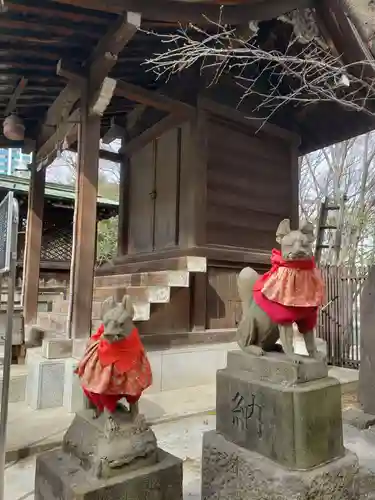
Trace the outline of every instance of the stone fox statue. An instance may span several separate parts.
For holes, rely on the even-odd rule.
[[[96,410],[94,416],[97,417],[104,411],[108,412],[110,417],[118,409],[125,409],[117,405],[119,400],[125,398],[129,404],[130,412],[135,417],[138,413],[138,401],[143,391],[152,384],[152,375],[151,368],[137,329],[133,323],[134,310],[129,297],[125,295],[121,303],[115,303],[113,299],[106,300],[103,306],[103,322],[96,333],[90,338],[86,351],[76,371],[81,380],[83,391]]]
[[[281,251],[274,249],[271,256],[272,269],[261,277],[254,269],[247,267],[241,271],[238,278],[238,289],[242,303],[243,315],[237,331],[237,338],[239,346],[246,352],[261,355],[266,351],[283,350],[276,343],[280,338],[284,352],[291,358],[301,361],[300,357],[295,357],[293,342],[293,323],[296,323],[300,332],[304,337],[306,348],[310,357],[319,357],[315,342],[314,329],[317,321],[318,307],[322,304],[324,297],[324,285],[319,271],[316,267],[312,251],[312,245],[314,238],[314,229],[312,224],[307,222],[301,224],[299,230],[290,230],[290,220],[286,219],[280,223],[276,235],[276,241],[281,245]]]

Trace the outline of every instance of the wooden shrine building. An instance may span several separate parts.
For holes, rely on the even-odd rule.
[[[40,280],[51,280],[68,283],[70,271],[72,248],[74,203],[75,197],[75,190],[70,186],[52,183],[45,183],[43,228],[41,240],[40,261]],[[0,175],[0,201],[6,196],[9,191],[13,191],[19,204],[20,215],[18,239],[18,277],[22,278],[28,205],[29,179],[21,177],[6,175]],[[118,203],[99,196],[97,203],[97,217],[98,221],[117,216],[118,212]]]
[[[218,1],[160,0],[5,0],[6,11],[0,14],[0,115],[18,114],[25,126],[25,147],[35,152],[28,209],[24,312],[26,324],[36,321],[36,302],[41,254],[46,169],[62,146],[78,150],[78,172],[75,225],[74,262],[71,270],[72,290],[72,337],[74,341],[89,336],[94,280],[96,210],[99,156],[107,154],[99,150],[99,139],[111,136],[122,137],[122,147],[115,159],[121,163],[119,253],[115,261],[100,269],[95,278],[96,295],[131,292],[139,304],[137,316],[148,344],[163,345],[231,340],[239,315],[236,276],[240,268],[249,264],[261,269],[267,268],[278,222],[288,216],[296,225],[298,217],[298,156],[375,128],[373,110],[373,87],[375,71],[372,49],[375,27],[362,21],[371,18],[372,8],[366,0],[232,0],[221,8]],[[165,81],[142,64],[154,54],[170,49],[156,34],[172,34],[192,22],[209,31],[217,20],[245,34],[251,20],[259,23],[258,43],[266,50],[277,51],[294,28],[281,17],[295,10],[308,13],[323,50],[329,51],[346,70],[364,78],[367,90],[362,111],[352,111],[338,102],[343,95],[353,94],[362,90],[343,85],[331,99],[304,98],[312,104],[292,101],[276,110],[262,126],[251,118],[256,116],[259,100],[254,103],[252,94],[240,104],[243,94],[230,69],[213,85],[212,76],[194,65]],[[263,96],[275,83],[269,75],[264,81]],[[3,137],[0,146],[12,144]]]

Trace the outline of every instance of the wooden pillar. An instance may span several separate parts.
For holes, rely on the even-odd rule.
[[[120,165],[120,174],[119,197],[119,208],[118,231],[118,245],[117,252],[119,256],[128,254],[129,228],[130,192],[130,158],[126,153],[122,153],[122,161]]]
[[[35,323],[37,318],[40,265],[43,224],[44,200],[46,169],[44,168],[37,172],[35,165],[33,165],[31,171],[30,183],[28,201],[27,223],[25,239],[23,276],[23,294],[24,318],[25,326],[29,326]]]
[[[87,92],[82,92],[81,103],[81,119],[79,127],[78,142],[77,189],[78,194],[77,200],[75,227],[76,235],[71,276],[73,280],[71,302],[72,316],[71,335],[73,339],[80,339],[88,337],[91,333],[91,321],[94,273],[96,257],[96,236],[98,177],[100,129],[100,117],[96,115],[89,115]]]

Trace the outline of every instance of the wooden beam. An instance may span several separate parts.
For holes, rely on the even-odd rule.
[[[98,187],[99,146],[100,138],[100,116],[89,116],[88,88],[81,100],[82,115],[79,130],[78,161],[77,172],[77,193],[78,193],[75,224],[76,243],[74,247],[73,265],[71,271],[71,279],[73,283],[72,304],[72,329],[71,334],[73,339],[88,338],[91,332],[91,318],[96,250],[97,195]]]
[[[125,153],[129,156],[133,155],[137,151],[141,149],[153,140],[161,136],[161,135],[169,130],[178,126],[186,120],[186,116],[184,116],[177,114],[169,114],[156,123],[152,126],[126,144],[121,148],[123,153]]]
[[[148,20],[172,22],[208,24],[210,20],[215,22],[221,19],[222,24],[243,24],[244,20],[256,20],[260,21],[274,18],[298,8],[302,9],[313,5],[315,3],[311,0],[275,0],[257,1],[247,5],[225,5],[223,10],[220,5],[212,5],[200,3],[187,3],[170,0],[108,0],[104,2],[103,0],[53,0],[56,2],[101,11],[115,13],[120,13],[126,10],[141,12],[143,17]]]
[[[140,15],[128,11],[125,15],[121,15],[93,51],[91,55],[83,65],[83,69],[90,80],[90,84],[94,86],[93,91],[96,91],[110,70],[116,63],[117,59],[117,55],[134,35],[139,27],[140,23]],[[69,82],[50,107],[45,118],[38,143],[42,145],[55,133],[55,129],[58,124],[68,119],[70,112],[80,96],[81,87],[74,82]]]
[[[26,78],[22,77],[12,95],[9,100],[8,104],[4,112],[5,117],[12,113],[15,109],[17,104],[17,102],[22,93],[25,89],[27,85],[28,81]]]
[[[52,152],[56,150],[56,145],[61,144],[66,136],[70,134],[74,126],[78,124],[80,120],[80,109],[76,109],[70,116],[70,117],[59,126],[54,134],[41,146],[37,152],[36,157],[36,161],[38,165],[42,163],[45,165],[45,161]]]
[[[37,316],[40,260],[43,226],[45,179],[46,173],[45,169],[37,171],[34,164],[31,170],[30,183],[28,201],[27,228],[26,228],[24,265],[23,278],[24,310],[23,310],[25,326],[27,327],[36,323]]]
[[[126,154],[122,154],[122,161],[120,165],[119,201],[118,237],[117,253],[119,256],[128,254],[129,231],[129,221],[130,199],[130,157]],[[126,140],[124,137],[121,145],[125,146]]]
[[[117,81],[111,78],[105,77],[100,87],[93,96],[89,104],[89,111],[90,115],[102,116],[104,112],[110,103],[111,100],[116,87]]]
[[[74,82],[77,86],[81,86],[85,85],[86,77],[83,72],[81,67],[74,65],[64,59],[60,59],[57,64],[56,70],[56,74],[70,81],[74,84]]]
[[[351,64],[350,71],[359,78],[368,77],[371,81],[375,76],[375,71],[372,64],[362,65],[359,61],[373,61],[373,56],[368,48],[365,44],[355,26],[348,17],[345,12],[341,1],[337,0],[327,0],[323,2],[317,2],[316,9],[316,14],[332,38],[332,41],[345,64]],[[359,63],[356,67],[352,64],[358,61]]]
[[[161,94],[156,91],[151,91],[135,85],[119,80],[115,90],[115,95],[127,98],[128,100],[137,102],[143,105],[148,106],[170,113],[176,113],[188,116],[192,116],[194,112],[194,108],[192,106],[168,97]]]

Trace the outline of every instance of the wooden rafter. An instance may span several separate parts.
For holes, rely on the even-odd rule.
[[[114,118],[112,118],[110,123],[110,127],[102,138],[102,142],[105,144],[109,144],[118,138],[122,138],[123,137],[125,132],[123,127],[122,127],[117,124],[116,123]]]
[[[97,34],[93,31],[80,29],[79,25],[73,28],[69,28],[64,26],[55,25],[48,23],[47,25],[29,21],[21,21],[12,19],[4,18],[0,17],[0,28],[4,28],[14,30],[23,30],[39,32],[44,33],[54,33],[54,35],[58,35],[66,37],[77,35],[83,35],[89,38],[97,39]]]
[[[96,92],[109,72],[116,63],[117,55],[135,34],[140,25],[141,19],[140,15],[132,12],[129,12],[124,15],[120,16],[114,25],[98,44],[86,62],[82,65],[82,69],[89,78],[92,86],[92,91]],[[57,138],[61,136],[60,127],[69,128],[69,122],[75,121],[69,116],[73,107],[79,98],[81,93],[81,86],[71,80],[56,99],[49,109],[46,115],[38,142],[40,146],[37,157],[44,157],[50,147],[54,147],[57,142]],[[44,154],[39,154],[40,150]],[[48,141],[48,149],[46,146]]]
[[[146,106],[148,106],[167,112],[181,114],[189,116],[194,112],[194,107],[163,95],[155,91],[151,91],[135,85],[122,81],[118,81],[115,91],[115,95],[127,98],[128,100],[136,102]]]
[[[234,24],[243,24],[244,20],[264,20],[274,18],[297,8],[304,8],[310,6],[314,3],[312,0],[278,0],[252,1],[245,5],[226,5],[222,11],[220,5],[211,5],[200,3],[187,3],[171,0],[109,0],[105,1],[99,0],[53,0],[56,2],[89,9],[113,13],[119,13],[125,10],[140,11],[145,19],[158,21],[162,20],[168,22],[190,22],[207,24],[207,19],[215,21],[221,19],[223,23]]]
[[[362,68],[362,65],[354,66],[353,63],[361,61],[372,60],[373,62],[373,57],[367,46],[365,45],[353,23],[349,19],[344,10],[342,4],[339,0],[328,0],[324,2],[318,2],[316,6],[316,13],[326,32],[330,34],[331,39],[336,49],[337,53],[340,53],[344,63],[351,64],[350,72],[356,73],[359,78],[363,77],[363,75],[372,80],[375,76],[375,72],[372,65],[368,65]]]
[[[18,100],[22,93],[25,89],[27,85],[28,81],[26,78],[22,77],[12,95],[10,98],[6,108],[4,112],[4,116],[8,116],[10,114],[16,109],[17,103]]]

